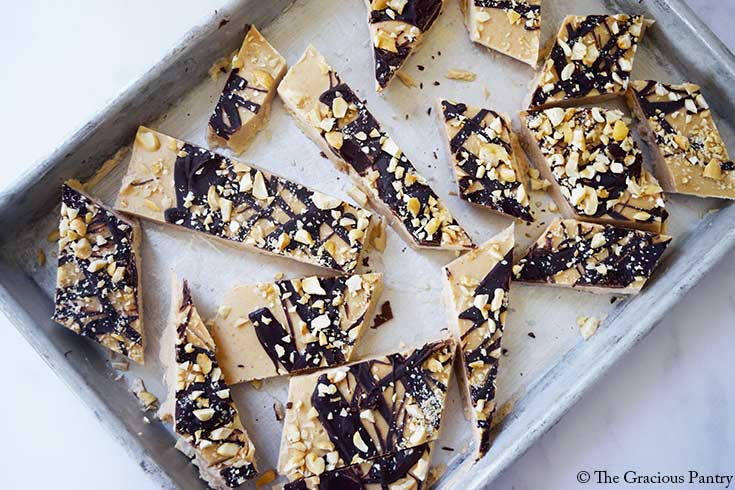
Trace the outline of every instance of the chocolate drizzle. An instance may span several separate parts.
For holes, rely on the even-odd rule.
[[[445,124],[461,128],[451,140],[449,146],[456,164],[465,175],[458,176],[458,182],[461,198],[474,204],[486,206],[496,211],[527,221],[533,221],[529,205],[520,203],[517,197],[519,187],[523,185],[519,177],[512,182],[502,181],[488,172],[484,172],[480,178],[477,177],[480,164],[480,158],[464,146],[470,137],[474,136],[484,143],[503,147],[509,158],[513,158],[513,151],[510,141],[510,129],[502,116],[492,110],[480,109],[473,115],[468,113],[468,107],[462,103],[453,103],[445,100],[441,102]],[[503,132],[497,133],[486,126],[496,118],[500,119]],[[507,163],[515,172],[511,162],[501,162],[497,164]]]
[[[574,286],[593,286],[609,288],[626,288],[634,284],[639,278],[648,279],[670,242],[670,238],[640,231],[628,230],[611,226],[593,226],[587,223],[578,223],[568,228],[563,221],[561,226],[551,226],[544,236],[544,243],[537,242],[519,263],[515,275],[516,279],[529,282],[543,282],[554,283],[556,274],[575,269],[579,277],[574,282]],[[604,239],[602,246],[593,242],[600,240],[594,236],[599,233]]]
[[[566,22],[566,46],[571,48],[588,35],[593,35],[598,53],[594,61],[574,60],[560,43],[561,34],[553,46],[550,55],[556,75],[555,80],[552,84],[541,84],[533,93],[531,107],[536,107],[546,104],[551,99],[556,100],[560,94],[563,100],[580,98],[592,95],[612,93],[626,88],[629,78],[630,70],[623,70],[619,65],[620,60],[637,45],[639,38],[630,32],[633,25],[642,24],[643,20],[640,16],[617,16],[626,20],[618,21],[615,16],[599,15],[590,15],[579,21]],[[574,72],[565,80],[560,79],[564,70],[569,63],[575,66]],[[617,43],[625,36],[630,38],[630,48],[621,49]],[[617,32],[613,31],[608,23],[608,19],[618,24]],[[601,40],[603,35],[608,39],[603,44]],[[549,69],[548,64],[545,70]]]
[[[62,220],[74,221],[68,212],[73,210],[86,225],[86,234],[74,242],[63,236],[57,265],[69,276],[75,276],[68,284],[56,286],[54,320],[81,335],[95,340],[124,355],[128,355],[138,362],[142,362],[142,327],[139,316],[138,266],[133,248],[134,230],[132,225],[97,204],[76,189],[66,184],[62,188],[62,205],[67,211]],[[87,241],[91,248],[90,256],[83,258],[75,253],[75,248],[81,249],[80,241]],[[98,270],[90,264],[101,259],[105,265]],[[116,264],[113,272],[109,264]]]
[[[381,359],[375,359],[352,365],[347,368],[348,384],[351,393],[347,399],[326,373],[319,377],[311,398],[312,405],[342,461],[352,461],[356,455],[364,459],[374,457],[404,448],[411,435],[407,432],[408,422],[413,416],[405,410],[412,401],[418,404],[425,420],[427,435],[439,429],[447,386],[436,377],[433,372],[424,367],[425,362],[436,357],[439,352],[446,351],[449,359],[444,363],[451,363],[450,344],[445,341],[426,345],[411,352],[408,356],[393,354]],[[375,418],[379,417],[386,421],[387,433],[377,432],[377,441],[370,438],[360,414],[369,409]],[[365,444],[362,449],[356,447],[352,436],[357,431]],[[376,369],[389,373],[376,379]],[[403,394],[395,400],[393,394]]]
[[[351,272],[357,266],[357,259],[363,247],[362,242],[350,240],[349,229],[339,223],[341,218],[348,218],[357,223],[356,209],[343,202],[335,209],[320,209],[313,201],[314,192],[300,185],[240,164],[236,167],[232,161],[209,151],[186,143],[176,158],[174,170],[174,182],[176,193],[176,206],[165,210],[164,217],[167,222],[236,242],[244,242],[266,251],[279,255],[306,255],[319,265],[344,272]],[[346,246],[350,246],[350,257],[338,261],[323,245],[335,237]],[[232,204],[232,216],[224,219],[222,206],[212,206],[209,192],[213,188]],[[252,188],[255,181],[262,177],[269,198],[264,200],[256,198]],[[303,229],[312,237],[312,243],[305,243],[295,239],[296,233]],[[290,239],[286,245],[280,247],[278,243],[284,233]],[[237,214],[245,216],[245,220],[234,221],[230,218]],[[293,207],[289,203],[289,199],[297,201],[298,205]],[[267,230],[262,237],[260,232],[263,228]],[[325,226],[329,227],[330,232],[324,233]],[[244,186],[242,182],[250,182],[249,186]]]
[[[520,15],[521,18],[525,19],[524,24],[524,29],[531,31],[540,29],[540,25],[541,5],[534,5],[522,0],[474,0],[475,7],[501,9],[507,12],[512,11]]]
[[[422,458],[430,459],[430,443],[377,458],[369,462],[350,466],[321,474],[318,478],[304,479],[286,484],[283,490],[379,490],[391,488],[394,484],[412,479],[415,483],[411,488],[415,490],[421,490],[425,488],[425,480],[416,474],[416,468]]]
[[[252,113],[257,114],[262,106],[250,99],[248,91],[257,93],[258,94],[267,93],[267,90],[262,89],[249,85],[248,81],[238,75],[238,69],[233,69],[230,74],[219,100],[209,121],[209,124],[213,131],[220,137],[227,140],[242,127],[242,119],[240,115],[240,108],[243,108]]]
[[[380,200],[388,206],[416,242],[423,246],[441,246],[442,230],[429,234],[419,218],[432,215],[432,203],[437,206],[440,199],[417,173],[415,168],[405,155],[396,146],[396,153],[392,154],[386,151],[386,143],[391,143],[390,138],[382,129],[379,123],[368,110],[365,104],[335,73],[330,72],[330,88],[319,96],[319,101],[331,108],[335,99],[339,97],[355,108],[356,115],[338,129],[344,138],[340,149],[329,146],[334,154],[349,164],[363,178],[371,172],[377,172],[377,178],[374,183]],[[415,216],[407,208],[408,198],[416,198],[420,205],[418,212]],[[453,218],[446,224],[455,226],[463,234],[465,234]],[[407,180],[412,177],[412,182]]]

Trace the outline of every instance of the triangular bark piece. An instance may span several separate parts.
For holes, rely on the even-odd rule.
[[[116,209],[158,222],[179,226],[208,235],[249,250],[268,253],[347,273],[355,269],[363,252],[368,249],[375,231],[382,231],[380,218],[369,212],[248,164],[241,163],[144,127],[139,127],[131,160],[116,202]]]
[[[665,192],[731,199],[735,199],[735,165],[730,157],[699,86],[693,84],[671,85],[653,81],[635,81],[630,84],[627,94],[628,105],[641,122],[639,126],[641,132],[653,149],[657,176]]]
[[[621,111],[596,108],[557,108],[521,113],[522,134],[527,143],[527,149],[536,166],[551,184],[551,193],[564,216],[583,220],[656,232],[661,232],[668,215],[665,206],[663,191],[654,177],[643,167],[643,155],[633,137]]]
[[[466,201],[502,214],[526,221],[533,221],[530,204],[528,168],[525,156],[512,130],[507,117],[492,110],[469,106],[463,103],[444,100],[440,100],[438,113],[444,126],[447,137],[447,147],[452,159],[453,167],[459,190],[459,196]]]
[[[472,241],[447,208],[391,137],[383,129],[354,91],[347,85],[327,63],[323,56],[310,46],[297,64],[291,67],[278,89],[278,93],[302,130],[319,146],[338,168],[348,173],[356,184],[368,197],[370,204],[379,212],[391,220],[396,230],[413,246],[456,250],[473,248]]]
[[[587,103],[593,103],[623,95],[627,88],[638,45],[646,30],[653,22],[638,15],[617,14],[611,15],[569,16],[564,19],[548,57],[537,79],[531,97],[529,108],[539,108],[557,105],[577,105]]]
[[[246,35],[239,51],[232,61],[232,68],[218,102],[209,121],[207,135],[211,147],[229,147],[236,155],[244,152],[256,135],[267,123],[270,116],[270,106],[278,85],[286,72],[286,61],[268,42],[254,26],[248,26]]]
[[[159,414],[163,419],[173,420],[174,429],[181,439],[177,446],[184,445],[183,452],[191,457],[193,462],[199,469],[201,478],[215,489],[236,488],[257,474],[254,459],[255,448],[240,420],[238,411],[230,395],[230,389],[216,359],[216,345],[193,304],[190,291],[186,282],[181,283],[174,278],[171,321],[161,346],[162,360],[167,368],[166,381],[169,386],[169,399],[163,404]],[[165,342],[174,339],[174,345]]]
[[[428,344],[410,351],[372,358],[345,366],[291,378],[278,467],[280,473],[292,480],[309,477],[392,454],[399,450],[420,446],[439,438],[455,346],[452,341],[447,340]]]
[[[462,9],[471,40],[479,44],[526,63],[535,68],[538,62],[540,45],[541,7],[541,0],[460,0],[460,5]]]
[[[364,274],[349,276],[325,277],[312,276],[298,279],[239,286],[232,289],[226,294],[214,321],[212,333],[219,346],[218,359],[228,381],[232,384],[247,381],[344,364],[350,360],[366,325],[372,317],[382,290],[382,274]]]
[[[386,88],[395,75],[399,71],[406,61],[421,45],[424,37],[440,15],[444,4],[444,0],[366,0],[368,12],[368,20],[375,67],[376,89],[379,92]]]
[[[513,268],[514,280],[532,283],[577,288],[596,293],[637,294],[650,277],[671,240],[669,236],[578,221],[560,219],[551,223],[535,244],[531,246],[526,255]]]
[[[108,209],[85,193],[80,182],[68,181],[62,187],[61,221],[59,227],[59,247],[54,319],[58,323],[81,335],[92,339],[113,351],[124,355],[141,364],[144,359],[143,304],[140,277],[139,251],[141,234],[137,220],[128,219]]]
[[[445,300],[450,312],[450,321],[459,345],[461,357],[458,361],[462,375],[460,383],[475,429],[476,443],[475,460],[482,458],[490,448],[490,432],[496,407],[496,381],[501,353],[501,344],[507,316],[509,290],[512,271],[514,240],[514,227],[512,226],[475,249],[460,257],[444,267]]]

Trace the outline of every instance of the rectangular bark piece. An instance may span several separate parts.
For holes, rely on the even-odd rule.
[[[369,245],[373,233],[381,229],[380,219],[372,213],[250,165],[238,162],[141,126],[138,132],[130,164],[117,199],[116,209],[158,222],[180,226],[218,238],[246,249],[294,259],[306,263],[348,273],[355,269],[362,254]]]
[[[538,62],[540,45],[541,5],[541,0],[460,0],[460,4],[471,40],[482,45],[528,64],[535,68]]]
[[[551,192],[563,215],[567,217],[657,232],[661,232],[667,216],[663,192],[656,179],[644,168],[642,155],[620,111],[595,108],[555,108],[521,113],[522,131],[530,156],[545,178],[552,183]]]
[[[653,81],[633,81],[627,91],[627,104],[640,121],[639,128],[643,136],[653,148],[657,176],[665,192],[731,199],[735,199],[735,165],[730,157],[699,86],[690,83],[671,85]]]
[[[453,167],[461,198],[471,203],[502,214],[526,221],[533,221],[529,198],[528,165],[524,154],[506,116],[494,111],[447,100],[439,100],[437,113],[445,129],[447,148],[452,158]]]
[[[428,31],[433,25],[441,13],[444,5],[444,0],[365,0],[368,12],[368,22],[373,50],[373,58],[375,66],[376,91],[380,92],[387,87],[390,82],[406,61],[421,45]]]
[[[521,260],[513,267],[514,279],[518,281],[583,289],[594,293],[637,294],[650,277],[671,240],[669,236],[578,221],[561,219],[553,221]]]
[[[174,276],[172,283],[171,319],[161,343],[161,360],[166,370],[165,380],[169,390],[168,398],[161,407],[158,415],[164,420],[173,421],[174,430],[180,437],[176,447],[189,456],[198,468],[202,479],[213,489],[236,488],[255,476],[257,472],[254,460],[255,448],[240,420],[237,408],[230,395],[230,389],[216,360],[216,345],[193,304],[191,294],[186,281],[182,284]]]
[[[278,92],[286,107],[305,134],[315,142],[340,170],[345,171],[368,197],[373,207],[391,220],[395,228],[409,244],[419,247],[447,249],[468,249],[473,247],[471,239],[455,220],[450,212],[391,137],[386,134],[363,102],[327,63],[323,56],[310,46],[298,63],[292,66],[279,87]]]
[[[228,147],[237,155],[245,151],[256,135],[268,122],[270,115],[270,105],[276,93],[276,89],[287,69],[286,60],[273,48],[254,26],[248,26],[246,35],[239,51],[232,61],[232,69],[227,79],[225,86],[208,124],[207,136],[210,147]]]
[[[495,411],[496,380],[501,354],[501,345],[507,314],[514,245],[514,227],[511,226],[476,249],[458,258],[444,267],[445,301],[450,313],[450,322],[459,346],[460,385],[473,422],[476,443],[475,459],[479,460],[488,452],[491,443],[490,432]]]
[[[231,384],[338,365],[349,361],[366,325],[370,322],[382,290],[382,274],[364,274],[349,276],[325,277],[312,276],[298,279],[239,286],[235,287],[225,295],[213,324],[212,333],[219,347],[218,359],[227,379]]]
[[[529,108],[540,108],[558,105],[576,105],[586,103],[593,103],[623,95],[627,88],[638,44],[647,29],[653,22],[636,15],[617,14],[611,15],[567,16],[562,24],[543,67],[537,78],[530,99]]]
[[[141,364],[144,360],[143,308],[139,253],[141,233],[137,220],[125,218],[107,208],[84,192],[82,185],[76,181],[67,181],[62,187],[61,218],[59,228],[58,266],[53,320],[76,333],[93,340],[113,351],[124,355]]]
[[[433,443],[429,443],[401,451],[363,463],[346,467],[338,470],[326,472],[319,475],[299,480],[286,484],[283,490],[422,490],[428,489],[428,481]]]
[[[454,343],[449,339],[404,352],[375,358],[328,370],[291,378],[278,469],[291,480],[309,477],[351,465],[357,464],[436,440],[439,436],[454,352]]]

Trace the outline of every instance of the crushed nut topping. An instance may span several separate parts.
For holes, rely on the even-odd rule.
[[[667,217],[662,189],[654,177],[644,169],[642,154],[631,135],[620,111],[595,108],[552,108],[544,110],[527,112],[521,117],[544,162],[539,164],[546,167],[558,187],[560,194],[576,214],[585,219],[592,219],[635,227],[648,227],[658,231]]]

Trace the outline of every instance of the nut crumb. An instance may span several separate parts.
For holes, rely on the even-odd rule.
[[[467,81],[474,81],[476,78],[476,74],[472,72],[467,71],[458,69],[449,69],[446,75],[446,78],[454,80]]]
[[[597,330],[601,321],[598,317],[582,316],[577,317],[577,325],[579,326],[581,335],[585,341],[589,339]]]
[[[39,266],[39,267],[43,267],[46,263],[46,256],[44,252],[41,248],[37,248],[37,262]]]
[[[250,383],[256,390],[260,390],[262,387],[262,380],[256,380],[258,379],[250,381]]]
[[[415,79],[411,76],[401,71],[397,71],[399,72],[396,72],[396,76],[403,84],[405,86],[409,88],[417,87],[417,83]]]
[[[158,400],[156,396],[146,390],[143,380],[137,377],[133,382],[131,387],[131,391],[136,395],[140,403],[143,410],[153,410],[157,409],[158,405]]]
[[[276,400],[273,404],[273,408],[275,416],[277,421],[281,421],[284,420],[285,416],[285,411],[284,406],[280,401]]]
[[[260,475],[260,477],[255,481],[256,488],[260,488],[265,485],[272,483],[276,478],[276,473],[272,468]]]

